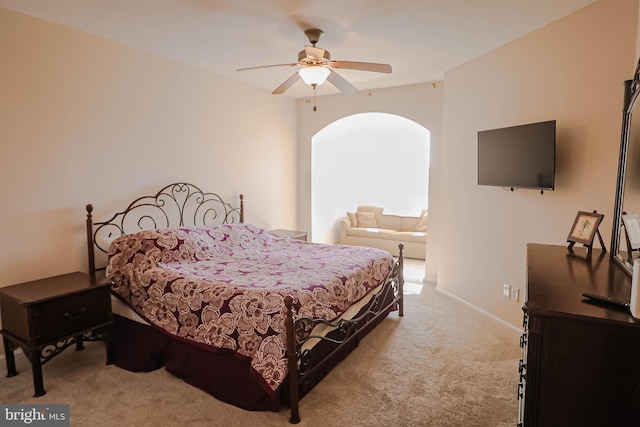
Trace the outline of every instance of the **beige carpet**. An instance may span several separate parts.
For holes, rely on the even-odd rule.
[[[359,347],[324,379],[300,404],[301,426],[479,426],[486,427],[515,426],[517,419],[517,366],[520,355],[517,332],[465,306],[438,293],[429,285],[420,286],[424,264],[409,260],[406,270],[407,280],[419,283],[409,287],[405,300],[405,316],[401,319],[394,312],[361,343]],[[173,377],[162,369],[151,373],[132,373],[104,364],[104,344],[88,342],[84,351],[76,353],[71,347],[43,367],[46,396],[34,399],[30,366],[23,354],[16,354],[19,376],[7,379],[4,360],[0,360],[0,403],[69,403],[71,426],[283,426],[288,424],[289,412],[284,410],[278,413],[245,411],[223,403]]]

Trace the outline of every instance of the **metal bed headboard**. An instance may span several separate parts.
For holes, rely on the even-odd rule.
[[[244,222],[244,196],[240,194],[240,207],[235,207],[224,201],[217,193],[206,193],[196,186],[188,183],[173,183],[161,189],[154,196],[143,196],[133,201],[124,211],[114,214],[112,218],[106,221],[94,223],[92,217],[93,207],[90,203],[86,206],[87,216],[87,238],[90,275],[94,276],[96,271],[104,269],[95,267],[95,248],[104,253],[108,252],[109,243],[116,238],[125,234],[135,233],[146,229],[169,228],[188,226],[210,226],[214,225]]]

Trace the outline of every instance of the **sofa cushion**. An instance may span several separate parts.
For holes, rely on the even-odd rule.
[[[359,210],[356,214],[358,225],[359,228],[377,228],[378,226],[375,214],[374,212],[360,212]]]
[[[351,223],[351,226],[354,227],[358,227],[358,222],[357,217],[355,212],[347,212],[348,217]]]
[[[422,232],[426,232],[427,230],[427,213],[425,212],[420,219],[419,223],[416,225],[415,230],[415,231]]]
[[[384,229],[399,230],[398,231],[402,229],[403,217],[395,215],[388,215],[384,214],[377,217],[378,227]]]
[[[348,235],[352,236],[373,238],[380,239],[393,239],[393,236],[396,232],[393,230],[373,228],[350,228],[348,231]]]
[[[373,212],[381,215],[383,212],[383,208],[375,206],[367,205],[357,206],[357,212]]]
[[[397,230],[400,231],[415,231],[417,225],[420,219],[420,217],[407,216],[402,216],[401,227]]]
[[[393,233],[395,239],[402,241],[408,242],[412,242],[423,243],[426,241],[426,233],[422,232],[415,232],[417,231],[410,232],[406,231],[402,232]]]
[[[352,228],[354,227],[348,229],[348,236],[363,237],[377,239],[390,240],[407,242],[426,243],[426,233],[411,231],[413,232],[399,232],[394,230],[374,228]]]

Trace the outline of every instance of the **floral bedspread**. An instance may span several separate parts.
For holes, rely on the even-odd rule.
[[[176,336],[220,349],[228,349],[251,359],[251,366],[264,381],[266,391],[275,392],[287,375],[284,297],[292,295],[297,315],[334,320],[381,283],[390,270],[393,259],[389,253],[376,249],[351,246],[317,244],[277,237],[263,229],[248,224],[231,224],[212,227],[191,227],[145,231],[117,238],[110,244],[107,276],[116,283],[113,288],[135,311],[151,323]]]

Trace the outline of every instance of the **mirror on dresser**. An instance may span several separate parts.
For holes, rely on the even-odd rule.
[[[611,255],[616,263],[630,276],[632,275],[633,263],[633,258],[640,258],[640,250],[633,250],[630,246],[623,220],[623,214],[640,215],[640,101],[638,97],[640,90],[640,61],[631,80],[625,81],[625,89],[619,163],[612,232]]]

